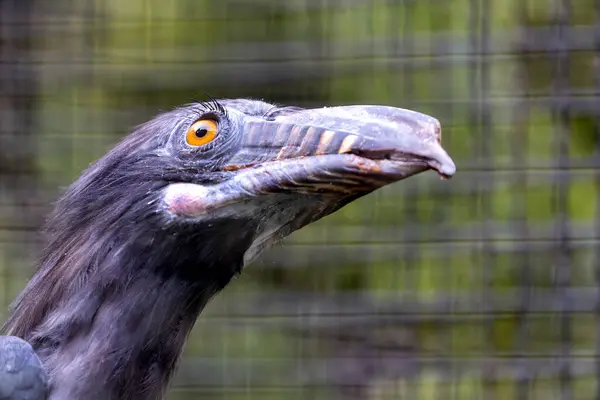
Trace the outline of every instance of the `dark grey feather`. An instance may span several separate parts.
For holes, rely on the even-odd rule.
[[[0,336],[0,400],[43,400],[47,398],[48,386],[48,378],[41,362],[30,344],[19,338],[12,336]]]

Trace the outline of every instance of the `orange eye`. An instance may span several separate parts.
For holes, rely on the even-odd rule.
[[[186,141],[189,145],[194,146],[202,146],[207,144],[214,140],[217,135],[217,124],[214,120],[205,119],[204,120],[200,120],[191,125],[187,132],[186,137]]]

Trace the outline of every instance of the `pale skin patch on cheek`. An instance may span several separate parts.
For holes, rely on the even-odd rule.
[[[227,208],[226,206],[237,203],[248,196],[248,192],[243,190],[242,186],[234,184],[233,188],[227,184],[223,184],[211,186],[204,186],[199,184],[185,183],[173,183],[166,187],[163,192],[162,203],[164,208],[173,215],[186,218],[196,218],[203,217],[210,213],[219,212],[219,210],[228,210],[233,213],[241,211],[239,209],[231,208]]]
[[[210,190],[204,186],[193,184],[188,184],[182,183],[180,184],[173,184],[167,187],[163,200],[166,207],[169,211],[177,215],[184,216],[195,216],[207,211],[209,205],[205,200],[209,197]]]

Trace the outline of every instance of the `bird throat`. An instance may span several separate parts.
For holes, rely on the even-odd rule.
[[[163,398],[176,367],[187,338],[199,314],[210,299],[223,288],[240,269],[244,251],[250,244],[238,243],[240,251],[232,251],[232,243],[210,241],[220,236],[214,231],[196,232],[152,230],[147,227],[125,232],[114,232],[99,237],[90,231],[81,232],[70,239],[71,246],[46,254],[41,267],[17,301],[11,318],[6,325],[7,333],[19,336],[31,343],[50,375],[50,400],[82,398],[99,399],[135,399],[146,400]]]

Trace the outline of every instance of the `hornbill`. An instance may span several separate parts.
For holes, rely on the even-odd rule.
[[[438,120],[417,112],[385,106],[358,105],[310,109],[278,106],[254,99],[225,99],[189,104],[164,113],[137,127],[120,143],[92,165],[65,191],[46,223],[40,267],[16,300],[3,330],[3,343],[24,339],[0,369],[0,399],[34,399],[31,388],[45,392],[50,400],[79,399],[159,399],[163,398],[189,332],[206,303],[266,247],[356,199],[383,186],[433,168],[444,179],[455,174],[455,165],[441,145],[441,129]],[[0,347],[0,356],[8,354],[6,347]]]

